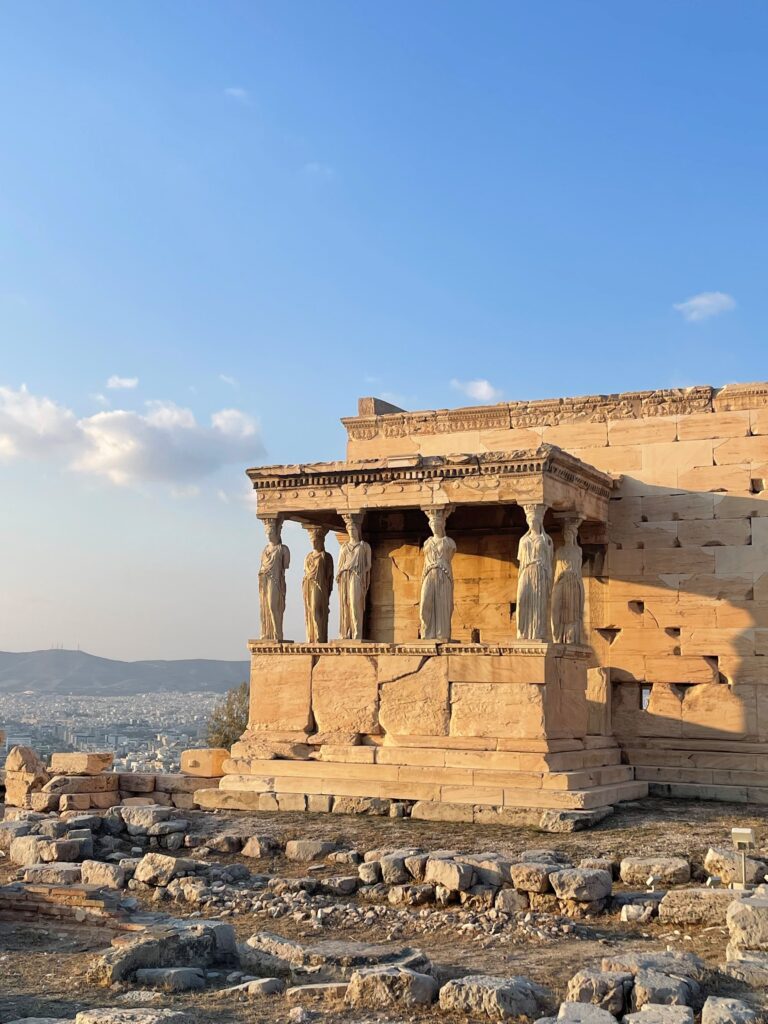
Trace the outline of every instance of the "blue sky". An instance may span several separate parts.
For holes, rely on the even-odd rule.
[[[345,442],[338,418],[354,412],[358,395],[378,394],[411,408],[443,407],[486,399],[515,399],[768,378],[765,283],[768,156],[767,7],[759,2],[529,3],[150,2],[116,3],[7,0],[0,5],[0,457],[0,649],[31,649],[57,642],[119,657],[240,656],[257,627],[255,572],[263,535],[244,496],[243,467],[249,464],[339,457]],[[303,538],[294,537],[290,631],[300,637],[299,583]]]

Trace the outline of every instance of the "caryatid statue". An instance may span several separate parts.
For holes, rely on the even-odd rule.
[[[330,596],[333,586],[333,560],[331,554],[325,550],[324,541],[328,529],[322,527],[309,527],[308,531],[312,542],[312,549],[307,555],[304,562],[304,574],[302,584],[304,604],[307,641],[311,643],[326,643],[328,639],[328,625]]]
[[[426,511],[432,535],[426,540],[423,547],[424,559],[420,599],[420,634],[422,639],[450,640],[451,635],[451,624],[454,588],[452,560],[456,551],[456,543],[446,535],[447,510],[441,508]]]
[[[268,542],[262,553],[258,576],[261,626],[261,640],[283,642],[283,620],[285,608],[286,588],[285,575],[290,563],[290,553],[288,547],[281,542],[281,520],[277,517],[265,517],[263,520]]]
[[[582,575],[582,551],[577,538],[578,527],[581,521],[579,517],[564,519],[563,530],[563,543],[556,551],[552,597],[552,632],[555,643],[580,644],[582,640],[582,630],[584,603],[584,587]]]
[[[550,635],[550,600],[553,571],[553,544],[551,538],[544,532],[543,521],[545,506],[541,504],[524,505],[528,529],[521,539],[518,548],[519,569],[517,593],[517,635],[519,639],[546,641]]]
[[[371,564],[371,547],[361,536],[361,514],[342,514],[349,538],[340,548],[338,570],[336,578],[338,583],[341,639],[362,640],[363,634],[363,625],[366,597],[370,582]]]

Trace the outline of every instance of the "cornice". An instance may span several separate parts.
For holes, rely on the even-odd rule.
[[[486,657],[513,656],[541,657],[546,656],[570,656],[584,661],[592,656],[591,648],[579,645],[569,645],[532,641],[522,641],[505,644],[476,644],[457,642],[422,642],[393,644],[362,641],[348,641],[323,643],[281,642],[250,640],[248,645],[251,653],[255,655],[369,656],[424,656],[470,655]]]
[[[755,382],[743,384],[730,384],[718,389],[707,385],[676,389],[666,389],[504,403],[495,405],[348,417],[341,419],[351,440],[370,440],[376,437],[401,437],[423,434],[458,433],[464,431],[542,427],[579,422],[599,422],[675,415],[680,416],[711,412],[763,407],[768,405],[768,382]]]
[[[312,489],[350,485],[383,484],[409,481],[418,483],[504,476],[548,475],[607,499],[610,495],[613,484],[613,478],[553,445],[542,445],[536,449],[528,451],[505,451],[447,456],[409,456],[341,462],[258,467],[246,471],[256,491]]]

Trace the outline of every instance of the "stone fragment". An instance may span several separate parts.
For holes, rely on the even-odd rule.
[[[242,837],[238,834],[234,833],[219,833],[219,834],[211,836],[206,839],[206,846],[215,851],[221,853],[237,853],[241,850],[243,843]],[[182,830],[186,830],[190,822],[186,822]],[[157,834],[150,830],[149,834]],[[166,823],[160,823],[160,827]]]
[[[640,1009],[646,1004],[676,1005],[687,1006],[693,1005],[699,994],[699,986],[692,979],[677,977],[651,970],[641,970],[636,973],[632,995],[633,1009]]]
[[[453,1011],[466,1016],[484,1015],[494,1020],[522,1017],[534,1018],[539,1014],[548,1010],[552,1003],[551,993],[523,977],[504,978],[482,975],[472,975],[448,981],[440,990],[439,1003],[442,1011]]]
[[[441,885],[449,892],[460,892],[469,890],[473,883],[474,875],[474,869],[470,864],[461,861],[430,857],[427,861],[425,873],[425,882],[435,885]]]
[[[73,776],[81,775],[94,776],[107,771],[112,767],[114,756],[112,752],[77,752],[75,753],[52,753],[51,758],[50,774]]]
[[[60,862],[51,864],[43,863],[35,864],[25,868],[23,877],[25,882],[52,885],[62,885],[77,884],[81,882],[81,866],[77,864]]]
[[[149,794],[153,793],[156,787],[156,779],[155,775],[148,773],[133,772],[131,773],[121,773],[118,776],[120,792],[136,794]]]
[[[661,952],[635,953],[618,953],[602,958],[601,967],[602,971],[626,972],[635,976],[640,970],[655,971],[679,977],[690,978],[700,982],[708,981],[710,972],[705,963],[695,953],[685,952],[665,951]]]
[[[701,1019],[701,1024],[757,1024],[759,1017],[757,1012],[741,999],[709,996],[703,1005]]]
[[[241,852],[243,856],[256,859],[262,859],[271,857],[275,855],[279,852],[279,844],[273,837],[264,835],[255,835],[248,837],[244,845]]]
[[[13,746],[6,757],[5,768],[6,772],[18,772],[22,771],[40,775],[47,775],[47,770],[44,762],[32,748],[21,745]]]
[[[294,1005],[314,1004],[318,1003],[325,1004],[339,1004],[344,1002],[348,988],[348,982],[320,982],[293,986],[285,990],[285,996],[288,1003]]]
[[[321,859],[331,852],[336,849],[336,844],[331,842],[315,840],[291,840],[286,843],[285,855],[288,860],[301,861],[311,861]]]
[[[629,1009],[629,999],[633,984],[633,975],[627,972],[585,970],[579,972],[569,981],[567,991],[567,1000],[579,1003],[591,1003],[617,1016]]]
[[[405,884],[410,880],[410,876],[405,866],[405,858],[409,855],[409,851],[405,852],[393,853],[382,856],[379,862],[381,870],[381,875],[382,879],[386,884],[395,885]]]
[[[724,925],[728,908],[734,900],[739,898],[739,894],[733,890],[710,888],[683,888],[667,891],[659,905],[659,918],[669,923],[681,925],[687,924]]]
[[[382,880],[381,875],[381,867],[378,861],[363,863],[358,866],[358,876],[361,883],[367,885],[377,884]]]
[[[734,881],[741,881],[741,857],[735,850],[719,847],[710,847],[704,859],[704,869],[708,874],[719,877],[724,886]],[[765,861],[753,858],[746,857],[746,882],[751,885],[764,882],[768,866]]]
[[[182,751],[180,765],[182,774],[200,777],[211,778],[217,778],[224,776],[223,763],[230,757],[229,752],[224,748],[198,748]]]
[[[623,1018],[623,1024],[694,1024],[694,1017],[693,1010],[686,1006],[656,1005],[646,1004],[640,1011],[629,1014]]]
[[[509,872],[511,880],[516,889],[527,892],[546,893],[551,891],[550,874],[559,870],[562,866],[555,862],[546,863],[542,862],[528,861],[510,865]]]
[[[135,976],[137,984],[163,989],[169,992],[179,992],[200,989],[204,988],[206,983],[204,972],[200,968],[188,967],[169,967],[165,968],[146,968],[137,970]]]
[[[543,812],[539,820],[539,828],[543,831],[551,833],[571,833],[592,828],[614,813],[614,808],[610,806],[588,809],[548,809]]]
[[[529,903],[528,894],[515,889],[505,888],[500,890],[496,896],[494,904],[496,909],[508,913],[514,913],[528,910]]]
[[[124,868],[118,864],[102,862],[94,860],[84,860],[81,865],[82,879],[83,884],[95,885],[101,888],[120,889],[124,888],[126,883]]]
[[[656,884],[664,887],[672,885],[684,884],[690,881],[690,865],[687,860],[677,857],[627,857],[622,860],[620,866],[620,877],[624,884],[645,886],[650,875],[656,876],[658,880]]]
[[[573,868],[568,868],[557,871],[550,872],[549,880],[558,898],[575,900],[581,902],[590,902],[603,899],[610,895],[612,884],[612,878],[609,872],[598,870],[593,870]]]
[[[408,1006],[433,1003],[438,993],[438,983],[433,977],[406,968],[389,966],[363,969],[354,971],[349,981],[345,1000],[352,1006],[368,1008],[384,1008],[394,1006]]]
[[[563,1021],[569,1024],[616,1024],[614,1016],[609,1012],[594,1005],[576,1002],[565,1002],[560,1006],[556,1021]]]
[[[9,851],[9,856],[12,863],[22,867],[28,867],[40,863],[43,859],[39,849],[48,842],[38,836],[30,835],[24,835],[12,839]]]
[[[134,880],[153,885],[166,885],[174,878],[189,871],[193,866],[193,862],[185,858],[177,858],[154,852],[149,852],[143,856],[136,867],[134,874]]]
[[[477,881],[482,884],[499,887],[505,883],[511,882],[510,870],[512,861],[497,853],[487,853],[483,854],[466,856],[464,860],[473,867]]]
[[[133,836],[146,835],[150,827],[168,819],[172,817],[174,813],[172,808],[144,804],[140,805],[122,806],[121,815],[128,834]]]
[[[330,876],[319,880],[319,891],[326,894],[336,896],[347,896],[352,894],[358,889],[359,879],[357,876]]]
[[[249,997],[256,997],[283,993],[285,987],[285,983],[282,979],[276,978],[260,978],[243,984]]]

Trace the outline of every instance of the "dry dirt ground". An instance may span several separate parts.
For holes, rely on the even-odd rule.
[[[568,852],[576,861],[584,856],[683,855],[700,865],[709,845],[729,845],[732,826],[754,826],[760,850],[768,854],[768,808],[711,803],[647,800],[622,809],[596,829],[571,835],[548,835],[532,829],[326,815],[193,813],[193,830],[203,838],[208,832],[270,833],[281,838],[324,838],[360,850],[419,846],[427,850],[451,848],[467,852],[498,851],[514,855],[531,848],[552,848]],[[414,924],[392,937],[387,922],[376,922],[361,934],[327,927],[321,936],[417,946],[427,953],[445,977],[467,973],[520,974],[551,987],[562,998],[568,979],[584,966],[598,965],[602,956],[622,950],[692,949],[713,967],[724,960],[726,930],[694,927],[682,932],[657,921],[642,926],[620,923],[617,914],[607,914],[590,922],[580,922],[574,934],[543,939],[527,939],[522,944],[503,944],[497,936],[461,936],[454,929],[421,934],[415,925],[420,908],[413,908]],[[0,1024],[25,1016],[72,1016],[82,1008],[118,1005],[115,992],[90,985],[84,977],[92,957],[109,942],[103,930],[74,926],[17,924],[0,920]],[[186,1008],[199,1022],[287,1022],[289,1007],[279,997],[245,1002],[208,991],[203,994],[163,995],[160,1005]],[[273,919],[247,914],[231,919],[241,939],[263,930],[310,941],[318,934],[288,917]],[[254,871],[286,876],[306,874],[307,866],[277,858],[267,863],[214,853],[216,861],[242,860]],[[366,1012],[364,1020],[429,1020],[436,1015],[451,1018],[434,1008],[402,1014]],[[733,995],[755,1002],[755,994],[725,979],[708,990],[708,994]],[[363,1020],[360,1011],[327,1010],[324,1014],[339,1022]],[[166,902],[151,907],[178,916],[190,914],[191,906]],[[0,868],[0,882],[14,875],[8,865]],[[325,873],[340,873],[338,864]]]

